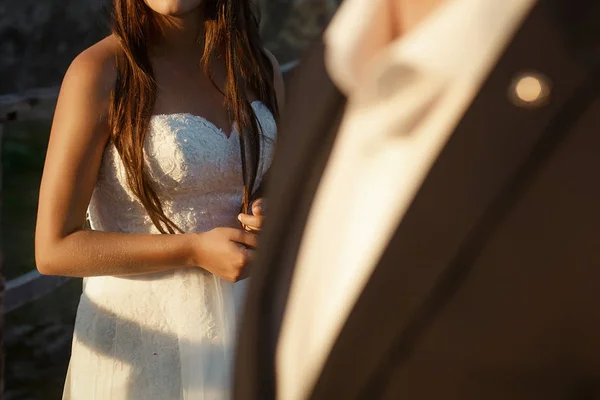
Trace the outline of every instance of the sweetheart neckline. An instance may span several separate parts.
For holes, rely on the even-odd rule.
[[[222,135],[223,135],[226,140],[229,140],[236,132],[235,123],[232,127],[231,131],[228,133],[223,129],[218,126],[213,122],[207,118],[199,115],[187,112],[174,112],[176,113],[171,113],[155,114],[151,116],[151,121],[158,119],[167,119],[173,117],[188,117],[188,118],[201,121],[211,128],[212,128]],[[259,100],[255,100],[250,103],[253,108],[256,105],[265,105]]]

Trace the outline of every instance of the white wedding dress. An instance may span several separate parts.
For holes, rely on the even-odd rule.
[[[196,400],[229,399],[231,390],[231,370],[236,329],[244,282],[231,284],[216,277],[201,268],[186,268],[163,273],[124,277],[93,277],[84,279],[83,291],[76,319],[71,359],[63,397],[67,400]],[[242,196],[242,178],[239,138],[235,130],[228,139],[224,132],[202,117],[186,114],[153,115],[145,145],[147,167],[168,217],[186,232],[207,231],[217,227],[239,227],[237,219]],[[88,211],[92,229],[103,231],[127,233],[158,233],[141,205],[134,197],[128,188],[122,163],[113,145],[109,144],[105,151],[97,182]],[[259,101],[252,104],[262,130],[261,153],[256,187],[271,163],[276,135],[276,124],[268,108]]]

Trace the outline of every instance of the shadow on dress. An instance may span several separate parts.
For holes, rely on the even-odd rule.
[[[164,332],[144,326],[143,321],[127,320],[93,302],[84,293],[81,298],[80,307],[86,308],[84,316],[77,315],[87,321],[78,321],[75,328],[73,353],[63,399],[68,400],[76,400],[89,391],[91,399],[95,393],[109,394],[118,398],[131,399],[174,399],[183,398],[183,385],[187,388],[189,399],[220,399],[228,397],[231,379],[230,375],[224,375],[223,371],[229,372],[228,364],[232,361],[230,351],[205,341],[201,343],[183,342],[176,334]],[[198,374],[197,368],[200,363],[204,373]],[[182,355],[179,350],[183,347],[188,350]],[[99,362],[95,355],[105,356]],[[83,381],[88,383],[82,388]],[[106,361],[106,355],[111,361]]]

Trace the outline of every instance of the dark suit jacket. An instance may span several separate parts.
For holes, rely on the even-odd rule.
[[[543,399],[600,398],[600,108],[598,59],[600,14],[596,1],[540,0],[509,44],[438,158],[397,229],[337,339],[310,399]],[[268,217],[254,271],[239,342],[235,386],[235,400],[261,400],[275,398],[274,356],[290,281],[307,216],[336,133],[345,100],[328,79],[323,67],[323,45],[312,50],[291,86],[278,149],[271,172]],[[524,107],[510,101],[507,94],[516,75],[535,70],[551,82],[549,101],[536,107]]]

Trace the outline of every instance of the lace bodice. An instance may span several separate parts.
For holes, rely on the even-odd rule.
[[[157,115],[152,117],[145,145],[145,158],[149,174],[162,203],[165,214],[185,232],[205,231],[220,226],[237,226],[236,219],[241,201],[243,188],[239,138],[235,130],[229,136],[205,118],[187,113]],[[132,193],[127,185],[124,167],[115,147],[110,143],[105,151],[97,182],[88,211],[88,216],[92,229],[114,232],[135,233],[158,233],[142,205]],[[261,154],[255,188],[259,184],[271,161],[276,137],[276,123],[268,108],[256,100],[252,105],[262,129]]]

